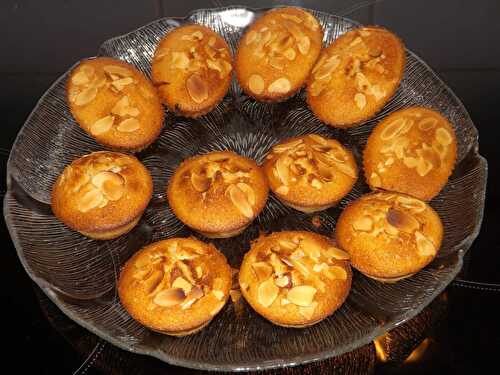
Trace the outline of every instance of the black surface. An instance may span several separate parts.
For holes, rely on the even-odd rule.
[[[430,1],[385,0],[358,9],[346,15],[364,23],[384,25],[399,34],[407,45],[431,65],[463,102],[479,130],[481,154],[489,160],[489,174],[485,215],[481,232],[471,249],[467,278],[487,282],[500,282],[499,240],[497,226],[500,222],[500,183],[497,171],[500,165],[500,152],[497,145],[500,133],[500,25],[498,21],[500,2],[493,0],[467,1],[448,0]],[[1,169],[4,176],[7,153],[18,131],[41,95],[59,75],[80,58],[93,55],[105,39],[126,32],[162,16],[184,16],[192,9],[236,4],[232,1],[183,1],[161,0],[126,1],[3,0],[0,4],[0,30],[3,36],[2,57],[0,61],[0,112],[3,116],[0,144]],[[17,373],[46,374],[68,374],[79,369],[84,359],[72,345],[55,330],[40,308],[34,285],[23,270],[3,223],[0,235],[5,245],[2,256],[1,289],[3,336],[7,345],[3,365],[15,364]],[[498,292],[454,287],[451,291],[450,317],[446,322],[447,348],[427,373],[476,373],[495,361],[496,350],[500,345]],[[370,1],[318,1],[293,1],[289,3],[339,14],[355,9],[357,3],[366,4]],[[270,6],[284,3],[275,1],[238,1],[239,5]],[[78,373],[92,374],[96,369],[85,365]],[[5,191],[5,178],[1,179],[0,190]],[[177,373],[173,368],[164,373]]]

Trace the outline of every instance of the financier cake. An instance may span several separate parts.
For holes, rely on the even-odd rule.
[[[374,116],[389,100],[395,92],[402,78],[405,64],[405,50],[403,44],[396,35],[382,28],[372,26],[355,29],[344,34],[323,50],[309,78],[307,88],[307,101],[311,109],[320,120],[335,127],[346,128],[354,126]]]
[[[323,210],[335,204],[351,190],[357,179],[358,172],[355,160],[351,152],[343,146],[336,140],[323,137],[315,133],[303,136],[288,139],[274,146],[263,164],[263,168],[269,181],[270,187],[276,196],[285,204],[291,207],[304,212],[311,212]]]
[[[156,49],[152,63],[152,79],[157,88],[162,101],[170,110],[180,115],[188,117],[198,117],[207,113],[211,110],[221,101],[228,91],[231,80],[232,60],[230,49],[222,37],[207,27],[194,24],[189,24],[170,31],[160,42]]]
[[[411,276],[425,267],[434,259],[441,245],[443,234],[443,226],[437,213],[425,202],[401,193],[378,192],[365,195],[353,202],[344,209],[338,220],[336,228],[336,239],[339,246],[350,254],[352,266],[367,276],[383,282],[395,282],[401,279]]]
[[[160,333],[175,336],[184,336],[197,332],[206,326],[223,307],[228,299],[231,286],[231,270],[223,254],[211,244],[206,244],[194,238],[172,238],[150,244],[136,253],[123,267],[118,284],[119,297],[123,306],[133,318],[145,326]]]
[[[440,192],[447,182],[454,168],[457,154],[457,144],[454,130],[449,121],[440,114],[432,110],[421,107],[411,107],[393,113],[378,124],[370,135],[364,153],[364,165],[366,180],[372,189],[381,189],[405,193],[424,200],[430,200]]]
[[[251,223],[264,207],[268,196],[268,182],[263,172],[253,160],[229,151],[219,151],[193,157],[184,161],[178,168],[170,180],[167,190],[168,202],[173,212],[183,223],[207,237],[214,238],[222,238],[234,236],[240,233]]]
[[[152,197],[153,185],[152,179],[148,171],[135,157],[115,152],[101,151],[86,155],[74,161],[66,167],[55,183],[52,190],[51,204],[52,210],[56,217],[69,227],[88,237],[103,240],[115,238],[131,230],[138,222]]]
[[[239,282],[242,295],[255,311],[275,324],[286,327],[301,328],[315,324],[330,315],[342,305],[350,291],[352,276],[347,253],[333,246],[332,241],[326,237],[310,232],[290,231],[273,233],[267,236],[262,236],[252,243],[250,251],[245,254],[239,273]]]
[[[322,47],[323,31],[317,19],[305,10],[292,7],[271,10],[255,21],[241,39],[237,52],[235,68],[238,80],[241,87],[247,94],[260,101],[275,102],[283,101],[297,92],[304,84],[312,68],[318,57]]]
[[[140,151],[153,142],[159,135],[163,126],[164,114],[163,109],[155,88],[149,80],[133,66],[123,61],[105,57],[81,60],[77,67],[72,71],[67,82],[67,96],[70,109],[73,116],[82,129],[102,145],[117,150]]]

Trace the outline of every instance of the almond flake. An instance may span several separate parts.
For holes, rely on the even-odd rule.
[[[279,292],[279,288],[275,284],[273,278],[269,278],[269,279],[261,283],[258,288],[258,294],[257,299],[260,304],[266,308],[272,305],[272,304],[277,298]]]
[[[306,307],[311,305],[313,301],[315,295],[317,291],[314,287],[306,285],[302,285],[300,286],[296,286],[289,290],[287,295],[287,299],[296,305]]]
[[[91,126],[90,131],[93,135],[99,135],[104,133],[110,130],[113,124],[115,117],[110,115],[108,115],[98,120]]]
[[[258,95],[262,93],[264,89],[265,84],[263,79],[260,75],[256,74],[254,74],[250,76],[248,84],[249,86],[250,91]]]
[[[164,307],[170,307],[175,306],[181,303],[186,297],[182,289],[178,288],[168,289],[160,292],[154,297],[153,301],[156,305]]]
[[[289,80],[283,77],[276,80],[270,84],[268,88],[268,92],[272,94],[284,94],[289,92],[291,88],[291,84]]]
[[[133,118],[129,118],[124,120],[118,124],[117,129],[118,131],[123,132],[133,132],[139,129],[140,127],[140,123],[137,119]]]

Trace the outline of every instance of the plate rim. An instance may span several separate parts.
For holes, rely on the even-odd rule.
[[[107,44],[113,41],[118,40],[161,21],[190,21],[191,17],[200,12],[221,12],[227,10],[241,9],[255,13],[288,6],[282,5],[271,7],[254,8],[245,6],[231,5],[222,7],[202,8],[193,10],[184,17],[161,17],[130,31],[107,39],[100,44],[95,56],[83,57],[72,65],[52,83],[38,100],[17,134],[10,151],[6,170],[7,189],[3,201],[3,216],[10,236],[22,265],[28,275],[56,306],[67,316],[76,323],[102,339],[128,352],[154,357],[168,364],[199,370],[232,372],[255,371],[277,368],[293,367],[323,360],[344,354],[370,343],[377,337],[400,325],[416,316],[446,288],[462,269],[463,263],[463,258],[479,234],[483,223],[486,192],[487,188],[488,164],[487,159],[479,153],[479,132],[466,108],[460,99],[454,92],[426,62],[411,50],[405,47],[406,52],[418,60],[457,103],[472,125],[475,133],[474,142],[468,153],[472,153],[474,157],[484,172],[484,188],[481,192],[480,200],[481,208],[479,215],[479,220],[473,231],[463,241],[453,246],[460,247],[456,252],[457,260],[452,271],[444,282],[424,299],[422,303],[416,308],[410,309],[404,313],[399,320],[380,325],[371,332],[345,346],[341,352],[333,354],[334,349],[328,349],[312,354],[289,357],[283,361],[278,359],[265,361],[259,363],[247,361],[235,364],[216,364],[175,358],[159,350],[143,350],[141,345],[130,347],[124,344],[119,340],[105,334],[66,308],[58,294],[58,289],[48,283],[42,278],[36,276],[28,264],[18,241],[16,230],[9,218],[12,214],[8,204],[8,198],[12,196],[12,172],[13,155],[28,124],[46,97],[60,81],[66,79],[68,75],[81,59],[96,58]],[[347,17],[303,7],[295,6],[320,15],[337,17],[348,21],[357,26],[362,24]]]

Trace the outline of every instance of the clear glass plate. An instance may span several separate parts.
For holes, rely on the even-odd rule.
[[[338,130],[325,126],[313,116],[305,104],[303,92],[281,104],[258,103],[244,95],[234,79],[229,95],[213,112],[197,120],[181,118],[167,113],[164,131],[153,145],[138,155],[154,176],[154,197],[139,225],[129,234],[110,241],[94,241],[68,229],[53,216],[50,209],[50,193],[52,185],[65,166],[83,154],[103,149],[81,130],[71,116],[65,98],[65,84],[68,73],[59,78],[42,97],[17,137],[8,162],[8,190],[4,202],[4,215],[20,259],[29,275],[68,317],[122,349],[153,356],[172,364],[206,370],[242,371],[296,365],[342,354],[368,343],[378,336],[416,315],[448,285],[461,269],[463,256],[478,233],[482,219],[487,171],[487,162],[478,153],[478,133],[467,112],[457,97],[419,57],[407,50],[407,62],[404,78],[395,96],[373,119],[354,129]],[[442,193],[431,202],[444,222],[445,236],[442,248],[434,262],[415,276],[392,285],[382,284],[355,273],[352,290],[345,304],[329,318],[307,329],[286,329],[271,324],[252,311],[246,304],[238,315],[232,303],[228,304],[209,326],[197,334],[183,338],[168,337],[150,331],[131,319],[120,305],[115,286],[121,265],[138,249],[149,242],[172,236],[184,236],[192,234],[171,212],[165,198],[165,187],[176,166],[185,158],[208,151],[230,149],[260,161],[273,144],[287,137],[314,132],[337,138],[352,149],[361,165],[361,152],[374,125],[393,111],[411,105],[423,105],[443,113],[454,125],[458,140],[458,162],[454,173]],[[149,76],[151,57],[160,38],[171,29],[186,22],[203,23],[224,36],[234,51],[245,28],[264,11],[237,7],[193,11],[186,19],[161,19],[128,34],[106,41],[98,51],[98,56],[110,56],[128,61]],[[232,266],[237,267],[251,240],[262,230],[305,229],[331,235],[341,209],[349,202],[369,190],[361,176],[354,189],[338,206],[319,213],[322,225],[318,228],[311,224],[313,215],[306,215],[285,207],[273,197],[253,225],[238,237],[214,241],[215,245],[224,252]],[[348,19],[312,10],[325,29],[324,45],[358,24]]]

